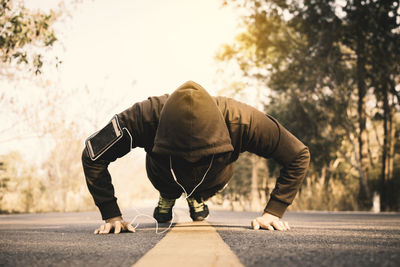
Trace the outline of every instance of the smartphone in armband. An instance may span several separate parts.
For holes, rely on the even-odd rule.
[[[107,125],[103,128],[86,139],[85,144],[90,157],[93,161],[96,160],[121,138],[123,137],[123,133],[119,124],[117,115],[115,115]]]

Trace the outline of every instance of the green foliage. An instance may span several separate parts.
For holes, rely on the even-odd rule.
[[[400,104],[399,92],[395,90],[400,78],[400,24],[399,1],[348,1],[344,3],[335,0],[289,1],[267,0],[252,1],[248,0],[238,1],[233,0],[223,2],[235,6],[243,11],[244,32],[238,35],[233,44],[223,46],[216,58],[222,61],[232,61],[238,64],[244,77],[252,79],[271,90],[271,96],[265,107],[266,112],[274,116],[310,148],[312,159],[309,176],[311,181],[306,190],[317,196],[316,189],[324,199],[318,197],[328,210],[361,208],[352,200],[356,191],[361,189],[355,182],[362,172],[358,149],[360,116],[366,112],[371,114],[375,107],[379,107],[384,90],[393,95],[392,105]],[[337,191],[341,186],[350,202],[342,201],[332,202]],[[371,172],[375,178],[379,168],[379,157],[371,157]],[[370,154],[381,153],[385,148],[375,148],[370,141]],[[369,101],[369,106],[364,107],[359,104],[360,96]],[[306,201],[300,206],[306,209],[318,207]],[[380,129],[378,122],[370,119],[369,123]],[[317,177],[324,177],[323,187]],[[398,112],[398,107],[392,106],[392,112]],[[372,131],[369,131],[369,139],[372,139]],[[379,190],[377,186],[373,184],[373,190]],[[273,163],[269,168],[276,168]],[[345,166],[344,172],[339,170]],[[374,91],[374,95],[369,94]]]
[[[10,65],[13,63],[27,65],[36,74],[40,74],[43,64],[43,54],[32,51],[32,47],[51,47],[57,39],[51,26],[55,19],[55,13],[53,12],[46,14],[39,12],[32,12],[26,9],[22,4],[15,0],[0,0],[0,41],[1,61],[6,64]]]

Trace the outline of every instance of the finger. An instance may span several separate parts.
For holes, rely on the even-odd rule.
[[[283,231],[287,231],[288,230],[286,226],[283,221],[279,221],[279,225],[281,226],[282,230]]]
[[[279,225],[282,227],[283,231],[287,231],[288,230],[286,226],[283,221],[279,221]]]
[[[291,230],[290,226],[289,226],[288,222],[284,221],[283,222],[283,223],[285,226],[287,230]]]
[[[108,234],[110,231],[112,227],[111,223],[106,223],[105,226],[104,226],[102,231],[100,231],[100,234]]]
[[[114,227],[115,227],[114,234],[119,234],[121,231],[121,223],[120,221],[116,221]]]
[[[113,227],[114,226],[110,223],[106,223],[106,224],[104,231],[105,234],[111,233],[110,232]]]
[[[135,232],[135,228],[129,223],[127,223],[126,226],[127,230],[131,232]]]
[[[280,221],[274,221],[271,223],[273,227],[277,230],[282,231],[284,231],[284,229],[280,223]]]
[[[99,228],[95,230],[94,233],[95,234],[99,234],[100,230],[100,228]]]
[[[274,230],[274,229],[271,225],[270,223],[266,223],[266,221],[261,218],[260,219],[259,221],[258,218],[256,219],[259,224],[259,228],[263,229]]]
[[[259,223],[258,223],[257,219],[254,219],[254,221],[253,219],[251,223],[253,230],[258,230],[260,227]]]

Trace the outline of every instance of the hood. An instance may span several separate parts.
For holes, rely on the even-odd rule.
[[[191,81],[188,81],[182,85],[171,94],[167,100],[161,112],[152,152],[160,154],[166,154],[174,156],[187,157],[200,157],[216,154],[233,151],[233,148],[227,127],[222,115],[215,101],[202,86]]]

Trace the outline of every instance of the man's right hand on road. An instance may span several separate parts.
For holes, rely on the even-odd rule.
[[[254,230],[263,229],[274,231],[273,230],[285,231],[290,230],[290,228],[287,222],[283,221],[281,221],[279,217],[273,215],[266,212],[265,211],[263,215],[259,217],[258,217],[251,222],[252,227]]]
[[[122,217],[118,216],[119,217],[116,217],[105,220],[105,224],[101,225],[99,228],[94,231],[94,234],[108,234],[114,230],[114,234],[118,234],[121,232],[135,232],[135,230],[133,226],[128,222],[124,221]]]

